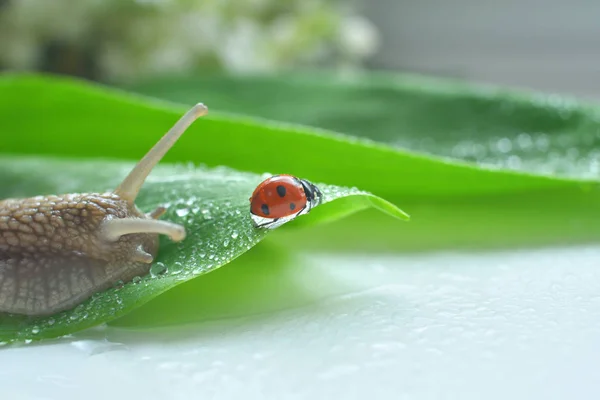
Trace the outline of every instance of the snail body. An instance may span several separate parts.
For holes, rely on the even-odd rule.
[[[0,312],[33,316],[49,315],[75,307],[96,293],[105,290],[120,281],[127,282],[138,276],[146,275],[159,250],[159,234],[167,235],[172,241],[182,241],[186,235],[185,228],[180,225],[159,219],[167,210],[162,206],[146,214],[137,208],[135,200],[145,180],[153,168],[186,130],[197,118],[207,113],[206,107],[198,103],[179,119],[176,123],[142,159],[114,191],[105,193],[91,193],[37,196],[29,198],[0,200]]]

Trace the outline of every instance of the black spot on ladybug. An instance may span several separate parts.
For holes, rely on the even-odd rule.
[[[262,204],[261,207],[261,209],[264,215],[269,215],[270,212],[269,208],[267,204]]]
[[[276,188],[276,190],[279,196],[283,198],[286,194],[286,188],[284,186],[280,185],[279,184]]]
[[[290,203],[289,208],[291,209],[289,210],[294,210],[296,207],[295,203]]]

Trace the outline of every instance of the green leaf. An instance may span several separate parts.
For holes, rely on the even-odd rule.
[[[240,249],[233,245],[233,227],[225,223],[233,211],[247,216],[247,197],[264,172],[290,173],[321,183],[332,196],[335,185],[360,188],[374,194],[348,191],[267,237],[270,244],[285,245],[285,249],[308,248],[410,251],[445,248],[593,242],[599,240],[600,196],[595,179],[576,174],[557,175],[553,169],[544,177],[534,169],[508,171],[494,167],[394,148],[401,138],[420,141],[429,154],[444,154],[445,134],[449,143],[473,136],[473,145],[488,145],[488,137],[512,134],[518,146],[520,133],[545,133],[550,151],[571,137],[586,140],[599,129],[596,107],[562,103],[539,96],[526,97],[457,85],[404,79],[376,81],[365,80],[365,84],[298,81],[295,87],[307,86],[305,96],[284,95],[289,88],[279,79],[279,90],[259,80],[251,96],[277,111],[255,115],[328,127],[364,137],[356,138],[308,127],[213,112],[218,103],[209,83],[188,84],[194,92],[188,103],[203,101],[212,109],[210,115],[195,123],[166,157],[164,161],[202,163],[211,169],[163,165],[152,174],[139,200],[145,210],[167,201],[174,206],[165,218],[179,221],[193,217],[195,245],[222,246],[224,251],[207,261],[208,253],[193,253],[198,264],[184,263],[187,249],[163,240],[160,261],[169,266],[170,272],[153,281],[149,276],[137,284],[106,292],[77,310],[44,320],[2,318],[0,332],[5,338],[52,337],[97,324],[103,315],[111,319],[128,312],[159,293],[154,284],[166,290],[191,271],[170,275],[179,268],[200,268],[199,273],[229,261],[263,238],[264,233],[249,230],[249,224],[237,226]],[[156,101],[80,81],[51,77],[7,75],[0,78],[0,153],[27,154],[34,158],[3,158],[0,167],[0,197],[87,190],[98,191],[114,188],[131,166],[105,159],[138,160],[189,106]],[[371,206],[398,216],[404,215],[379,196],[403,205],[414,216],[410,225],[400,225],[367,210],[350,218],[337,218]],[[221,105],[226,111],[236,95],[247,96],[248,88],[235,80]],[[319,222],[331,222],[306,231],[292,228]],[[39,156],[82,158],[82,162],[44,159]],[[289,117],[294,114],[315,116],[316,122]],[[223,165],[252,173],[242,173],[216,167]],[[353,108],[347,99],[356,97]]]
[[[570,98],[539,93],[531,93],[488,86],[476,86],[450,80],[428,78],[410,75],[364,74],[348,77],[325,73],[303,75],[233,76],[216,75],[156,79],[131,85],[128,89],[144,94],[180,103],[190,102],[200,93],[213,109],[323,128],[421,152],[494,166],[542,174],[597,179],[600,159],[600,109],[597,104],[587,104]]]
[[[141,278],[139,282],[133,282],[98,294],[73,310],[60,313],[48,318],[30,318],[15,316],[0,317],[0,341],[27,340],[57,337],[112,320],[127,313],[173,287],[228,263],[254,246],[267,235],[268,231],[255,229],[251,223],[248,198],[262,178],[256,174],[244,173],[225,168],[208,169],[177,165],[161,165],[155,169],[147,181],[136,204],[143,210],[150,210],[160,205],[169,207],[164,219],[184,224],[189,234],[184,241],[176,244],[162,237],[160,252],[153,269],[155,273]],[[0,162],[0,198],[32,196],[47,193],[101,192],[115,188],[133,165],[129,163],[90,161],[70,161],[51,159],[19,157],[1,157]],[[369,207],[375,207],[397,218],[406,219],[406,214],[386,201],[359,190],[319,184],[324,194],[324,204],[314,209],[310,215],[301,217],[279,228],[284,230],[306,220],[324,221],[330,221]],[[161,264],[168,269],[161,274]]]
[[[316,181],[358,187],[383,197],[397,199],[407,196],[447,196],[482,195],[533,189],[551,189],[572,185],[573,181],[477,168],[470,165],[402,151],[375,143],[315,129],[233,116],[212,111],[203,121],[192,126],[177,146],[165,156],[165,161],[191,161],[212,166],[226,165],[235,169],[260,173],[267,171],[282,171]],[[163,133],[190,105],[174,105],[156,101],[152,103],[135,96],[77,81],[33,76],[9,76],[0,81],[0,131],[8,133],[0,145],[1,152],[84,157],[102,157],[137,159],[155,142],[158,132]],[[203,91],[199,87],[196,102],[204,101]]]
[[[110,326],[134,329],[142,329],[187,324],[202,321],[219,320],[261,314],[265,315],[286,309],[299,307],[330,296],[342,294],[348,289],[344,283],[328,275],[326,268],[320,268],[307,260],[297,253],[264,241],[254,248],[229,264],[199,279],[193,279],[182,284],[175,290],[170,290],[123,317],[110,322]]]
[[[225,165],[240,170],[258,173],[290,173],[317,182],[360,188],[404,207],[414,217],[409,229],[398,228],[376,214],[367,212],[351,221],[341,220],[302,238],[297,245],[365,250],[382,249],[386,251],[536,245],[597,241],[600,235],[596,226],[599,198],[595,179],[535,175],[529,171],[512,171],[414,152],[365,139],[359,139],[313,128],[219,113],[214,108],[234,106],[236,96],[271,105],[277,114],[288,108],[287,118],[296,113],[320,116],[321,120],[337,122],[354,118],[364,136],[385,132],[391,144],[394,136],[421,139],[436,153],[436,143],[449,136],[470,132],[484,138],[499,132],[507,134],[537,130],[548,134],[573,131],[574,137],[587,137],[600,129],[596,122],[597,108],[572,105],[568,115],[576,115],[565,120],[565,107],[538,95],[526,96],[447,83],[400,77],[386,80],[366,79],[363,83],[331,81],[318,84],[306,78],[286,79],[264,78],[231,79],[230,83],[211,85],[209,80],[183,82],[177,87],[187,85],[188,103],[202,101],[209,105],[210,114],[194,125],[165,157],[165,161],[193,162],[213,166]],[[7,75],[0,79],[0,152],[12,153],[137,160],[189,106],[154,100],[75,80],[51,77]],[[285,92],[306,84],[307,89],[303,97]],[[276,235],[287,241],[301,239],[292,236]],[[288,106],[274,106],[278,100]],[[474,145],[488,145],[484,139]],[[348,101],[355,97],[353,108]]]
[[[498,248],[598,242],[599,238],[600,198],[596,183],[600,164],[600,108],[595,104],[589,104],[558,96],[466,84],[454,81],[406,75],[362,74],[351,77],[342,77],[327,73],[273,76],[206,76],[156,79],[127,87],[137,92],[180,103],[188,102],[200,93],[213,109],[324,128],[385,144],[396,149],[394,157],[386,158],[386,172],[372,172],[369,190],[401,202],[413,217],[410,229],[400,231],[372,211],[318,230],[319,235],[303,238],[303,244],[310,248],[411,251],[456,248]],[[354,168],[346,167],[350,176],[370,167],[379,145],[367,146]],[[420,158],[425,152],[438,156],[436,167]],[[369,230],[369,226],[377,226],[376,234],[365,237],[354,233]],[[387,191],[386,183],[400,181],[394,191]],[[291,231],[282,240],[297,240]],[[325,243],[321,237],[333,238]],[[406,148],[419,152],[406,153]],[[472,169],[464,168],[467,161]]]

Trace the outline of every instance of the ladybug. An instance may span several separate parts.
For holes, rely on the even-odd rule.
[[[291,175],[275,175],[265,180],[258,185],[254,191],[250,199],[250,212],[256,227],[273,229],[295,218],[299,215],[306,214],[313,208],[320,204],[323,196],[321,192],[315,185],[308,181]]]

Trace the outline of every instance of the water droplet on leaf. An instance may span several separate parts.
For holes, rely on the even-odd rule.
[[[183,217],[189,214],[190,210],[186,208],[182,209],[178,209],[176,212],[176,213],[179,217]]]
[[[151,276],[154,277],[163,274],[167,271],[167,267],[164,263],[160,262],[159,262],[152,264],[150,271]]]

